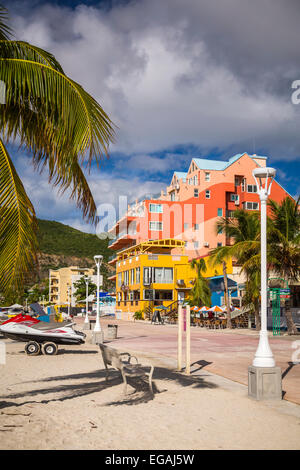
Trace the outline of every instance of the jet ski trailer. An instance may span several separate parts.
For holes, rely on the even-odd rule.
[[[43,322],[29,315],[20,314],[6,321],[0,325],[0,331],[5,337],[19,341],[26,342],[25,350],[28,355],[35,356],[41,352],[46,355],[56,355],[58,350],[58,345],[75,345],[84,344],[86,335],[79,331],[74,330],[72,327],[75,323],[66,321],[66,322],[57,323]]]

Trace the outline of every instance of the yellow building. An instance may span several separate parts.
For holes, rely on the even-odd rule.
[[[80,268],[75,266],[71,266],[55,270],[49,270],[49,302],[53,303],[57,305],[61,305],[70,303],[71,307],[75,305],[76,300],[74,297],[75,288],[74,287],[74,283],[78,281],[82,276],[87,276],[92,279],[93,282],[95,282],[94,270],[91,268]]]
[[[117,312],[121,313],[121,318],[126,319],[132,319],[134,312],[148,309],[153,310],[154,306],[162,305],[166,307],[173,303],[187,299],[194,282],[196,275],[195,271],[191,267],[189,261],[184,249],[186,243],[182,240],[170,239],[144,242],[126,249],[118,253],[115,259],[116,265],[116,290]],[[208,268],[205,277],[209,277],[222,275],[222,265],[215,268]],[[228,275],[232,272],[232,266],[230,262],[227,266]]]

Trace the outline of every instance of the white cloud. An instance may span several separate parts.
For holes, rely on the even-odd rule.
[[[79,82],[96,97],[118,126],[117,142],[111,149],[127,153],[148,153],[180,144],[195,144],[205,151],[215,148],[226,148],[234,143],[246,151],[255,137],[257,145],[276,155],[295,155],[299,150],[299,109],[290,102],[289,78],[299,73],[299,51],[294,40],[298,33],[297,12],[292,1],[290,10],[282,8],[277,0],[262,2],[256,0],[246,5],[235,0],[227,0],[223,2],[191,0],[142,0],[112,7],[111,11],[82,5],[73,10],[57,6],[36,7],[27,17],[14,16],[15,28],[19,36],[53,52],[69,75]],[[287,87],[280,94],[277,89],[281,86]]]

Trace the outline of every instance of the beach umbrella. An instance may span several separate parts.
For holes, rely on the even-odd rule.
[[[200,308],[199,311],[204,312],[206,312],[210,309],[208,307],[204,306]]]
[[[193,306],[193,308],[192,306],[190,310],[193,311],[199,311],[200,310],[199,307],[195,306]]]
[[[218,306],[214,306],[209,309],[208,310],[208,311],[217,313],[219,312],[223,312],[223,310]]]

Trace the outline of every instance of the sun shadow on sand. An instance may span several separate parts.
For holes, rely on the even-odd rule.
[[[113,401],[105,404],[106,406],[121,405],[135,405],[148,402],[154,399],[156,394],[169,391],[167,389],[159,390],[155,381],[173,382],[183,387],[190,387],[194,389],[201,389],[208,388],[212,389],[218,387],[213,383],[208,381],[202,377],[198,376],[183,375],[181,372],[176,371],[162,367],[155,367],[153,375],[153,388],[154,394],[150,394],[148,383],[140,379],[139,380],[131,378],[127,382],[135,389],[133,394],[125,395],[117,401]]]
[[[109,380],[105,380],[105,369],[91,372],[52,377],[28,383],[43,383],[47,382],[47,387],[39,388],[17,393],[12,393],[6,396],[0,396],[0,409],[13,406],[20,406],[28,404],[47,404],[53,402],[61,402],[97,393],[107,389],[121,385],[123,382],[121,375],[118,371],[111,369],[110,373]],[[146,403],[154,399],[157,393],[167,392],[168,390],[159,390],[155,381],[173,382],[183,387],[188,387],[201,389],[206,388],[216,388],[216,385],[199,376],[186,376],[179,372],[163,367],[155,367],[153,377],[153,395],[149,390],[148,382],[146,382],[140,378],[128,378],[128,385],[134,388],[134,392],[121,396],[116,400],[102,404],[101,406],[126,405],[137,405],[141,403]],[[69,381],[84,380],[83,383],[58,384],[54,382]],[[40,395],[49,396],[44,399],[30,400],[30,398],[41,396]],[[15,400],[26,399],[22,402],[13,402],[7,400]],[[53,387],[49,385],[53,381]],[[97,381],[94,379],[102,379]],[[55,393],[55,396],[50,396]]]

